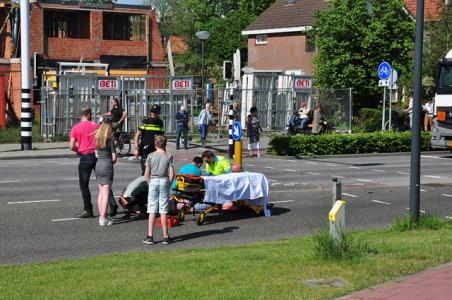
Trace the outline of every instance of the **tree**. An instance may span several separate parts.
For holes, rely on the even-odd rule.
[[[437,67],[438,62],[452,49],[452,7],[447,7],[445,8],[441,6],[437,8],[442,12],[438,20],[436,21],[427,22],[425,27],[423,61],[423,72],[424,92],[424,98],[432,98],[434,95],[434,79],[436,79]]]
[[[399,73],[399,83],[407,82],[411,76],[413,65],[414,32],[415,24],[413,19],[405,9],[403,0],[331,0],[326,10],[316,13],[313,29],[309,34],[313,36],[319,51],[314,60],[316,84],[321,87],[338,89],[345,88],[354,88],[355,107],[376,107],[381,97],[382,89],[378,87],[378,65],[383,61],[389,62]],[[368,10],[368,1],[372,4],[372,9]]]
[[[221,76],[221,68],[223,60],[230,60],[237,48],[241,49],[242,57],[243,62],[246,58],[247,38],[241,34],[241,31],[257,17],[261,13],[271,5],[275,0],[221,0],[217,1],[205,0],[146,0],[154,3],[157,10],[161,11],[158,5],[166,10],[166,17],[165,34],[184,37],[189,47],[187,53],[175,58],[176,62],[183,63],[184,67],[183,74],[199,75],[201,70],[200,53],[201,45],[200,41],[196,38],[195,33],[201,30],[209,31],[212,35],[205,44],[205,60],[207,76],[220,80]],[[159,18],[160,27],[162,25],[162,18]]]

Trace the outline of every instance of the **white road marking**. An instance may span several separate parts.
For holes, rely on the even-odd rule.
[[[419,190],[422,192],[427,192],[427,190],[421,189]]]
[[[377,169],[372,169],[373,171],[378,172],[387,172],[385,170]]]
[[[339,165],[327,163],[324,165],[329,166],[336,167]]]
[[[446,194],[440,194],[443,196],[452,198],[452,195]]]
[[[76,162],[72,162],[68,163],[59,163],[59,165],[74,165],[75,163]]]
[[[313,165],[317,165],[319,163],[307,161],[305,163]]]
[[[268,202],[273,204],[278,203],[284,203],[295,202],[295,200],[281,200],[283,201],[278,201]]]
[[[427,212],[424,210],[419,210],[420,212],[425,214]],[[408,208],[407,206],[406,210],[410,210],[409,206]]]
[[[436,156],[425,155],[421,155],[421,157],[425,158],[429,158],[438,159],[451,161],[452,160],[448,158],[444,158]]]
[[[345,177],[344,176],[334,175],[330,175],[330,176],[335,178],[344,179]]]
[[[398,165],[388,165],[385,167],[393,167],[391,168],[396,167],[407,167],[411,166],[407,164],[403,165],[402,164]]]
[[[386,205],[390,205],[392,204],[387,202],[376,200],[370,200],[373,202],[382,204]]]
[[[351,169],[362,169],[360,167],[350,166],[352,167],[348,167]]]
[[[250,164],[244,164],[247,166],[254,167],[256,165]]]
[[[274,182],[278,182],[278,180],[267,179],[269,180],[267,181]]]
[[[24,164],[23,167],[36,166],[41,166],[41,164]]]
[[[55,219],[51,221],[53,222],[68,221],[73,220],[80,220],[80,218],[66,218],[62,219]]]
[[[358,198],[359,196],[354,195],[346,193],[342,193],[342,195],[348,196],[354,198]]]
[[[295,183],[292,182],[284,184],[284,186],[294,186],[298,184],[297,182]]]
[[[344,185],[353,186],[362,186],[365,184],[363,183],[349,183]]]
[[[425,175],[425,177],[438,179],[442,179],[444,177],[439,176],[429,175]]]
[[[370,182],[373,180],[365,179],[361,179],[360,178],[356,179],[357,181],[366,182]]]
[[[314,175],[321,175],[319,173],[311,172],[306,172],[307,174]]]
[[[396,172],[397,174],[406,175],[411,175],[409,173],[403,172]]]
[[[266,166],[263,168],[270,169],[274,169],[274,167]]]
[[[286,160],[290,162],[296,163],[298,161],[292,160]]]
[[[0,181],[0,183],[19,183],[23,181],[20,180],[8,180],[4,181]]]
[[[446,219],[452,220],[452,217],[448,216],[445,216]]]
[[[284,169],[284,171],[293,172],[298,172],[296,170],[288,169]]]
[[[20,204],[37,203],[54,202],[59,202],[62,200],[58,199],[55,199],[51,200],[38,200],[24,201],[8,202],[6,203],[9,204]]]

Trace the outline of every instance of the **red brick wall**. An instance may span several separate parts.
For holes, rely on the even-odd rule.
[[[102,11],[94,10],[90,12],[90,22],[91,32],[90,39],[75,39],[50,37],[46,39],[46,46],[47,50],[46,55],[47,59],[56,60],[78,60],[82,57],[86,60],[100,60],[101,55],[145,56],[148,50],[147,41],[129,41],[103,40],[103,22]],[[33,5],[31,23],[31,44],[32,52],[44,53],[42,38],[43,34],[42,18],[43,12],[37,5]],[[143,13],[147,15],[147,22],[152,22],[152,61],[161,62],[164,60],[164,50],[160,41],[160,34],[155,14]],[[122,10],[119,12],[128,12]]]
[[[31,11],[30,28],[30,40],[31,48],[30,55],[32,56],[34,52],[43,53],[43,24],[42,26],[43,19],[42,17],[43,13],[41,9],[35,5],[32,5]]]
[[[445,1],[443,0],[425,0],[424,3],[424,19],[427,20],[437,20],[439,16],[440,16],[444,6]],[[413,16],[417,15],[416,14],[416,4],[417,0],[405,0],[407,9],[410,11]]]
[[[248,66],[260,70],[296,70],[303,69],[306,75],[313,75],[313,66],[312,61],[316,52],[305,52],[306,36],[300,33],[293,33],[289,34],[278,34],[268,35],[267,40],[267,44],[261,45],[256,45],[255,36],[249,36],[248,41]]]

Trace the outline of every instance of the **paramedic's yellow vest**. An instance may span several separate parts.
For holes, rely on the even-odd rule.
[[[231,167],[229,161],[225,157],[221,156],[215,155],[215,163],[213,164],[206,164],[206,174],[215,176],[223,174],[230,173],[231,171]]]

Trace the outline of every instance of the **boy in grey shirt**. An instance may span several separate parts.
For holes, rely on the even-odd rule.
[[[169,193],[169,189],[174,177],[174,168],[173,157],[166,150],[167,139],[162,136],[157,136],[155,139],[155,143],[156,151],[149,155],[145,163],[146,167],[144,176],[149,184],[148,203],[149,222],[148,225],[148,237],[142,241],[149,245],[154,244],[153,235],[153,230],[155,218],[155,215],[158,211],[161,217],[161,220],[164,238],[162,244],[169,244],[170,240],[168,235],[167,218]]]

